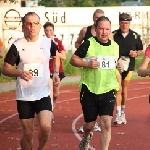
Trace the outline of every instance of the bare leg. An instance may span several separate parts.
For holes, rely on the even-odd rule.
[[[121,105],[125,105],[127,100],[127,88],[130,82],[130,80],[123,80],[122,83],[122,100]]]
[[[107,115],[102,116],[100,117],[101,131],[101,141],[100,139],[101,146],[101,150],[108,150],[110,141],[111,139],[111,121],[112,117]]]
[[[117,80],[119,84],[119,89],[120,90],[116,91],[116,110],[117,108],[116,113],[120,115],[118,116],[121,116],[121,108],[122,94],[122,87],[121,82],[122,78],[121,75],[117,75],[116,78],[117,76]]]
[[[32,118],[30,119],[22,119],[20,120],[21,122],[22,127],[23,131],[23,136],[20,142],[21,148],[23,150],[33,150],[33,141],[34,127],[34,119]]]
[[[95,121],[87,123],[85,122],[83,126],[84,134],[87,138],[88,137],[91,131],[92,131],[95,124]]]
[[[44,110],[40,112],[37,116],[38,116],[38,120],[40,125],[40,130],[38,138],[39,140],[39,146],[38,150],[44,150],[48,141],[50,137],[51,130],[51,126],[52,112],[47,110]]]
[[[122,80],[120,75],[117,75],[117,80],[119,84],[119,89],[120,90],[116,91],[116,106],[121,106],[121,101],[122,97],[121,94],[122,93],[121,80]]]

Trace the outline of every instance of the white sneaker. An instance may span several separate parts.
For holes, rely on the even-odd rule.
[[[93,131],[97,131],[95,132],[100,131],[101,131],[100,127],[99,127],[97,122],[96,121],[94,128],[93,126]]]
[[[88,150],[90,141],[93,135],[93,132],[91,132],[89,136],[90,137],[84,137],[84,135],[79,145],[79,150]]]
[[[122,120],[121,116],[118,115],[120,114],[116,114],[116,119],[114,120],[114,124],[122,124]]]
[[[84,132],[83,127],[82,125],[79,129],[80,130],[78,131],[83,133]]]
[[[125,113],[121,113],[121,116],[122,124],[126,124],[127,122],[126,118],[125,117]]]

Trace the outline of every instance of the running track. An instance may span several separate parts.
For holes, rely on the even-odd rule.
[[[126,109],[126,117],[128,121],[126,125],[122,125],[116,126],[112,125],[112,139],[110,145],[109,150],[150,150],[150,124],[148,120],[150,113],[150,106],[148,103],[148,96],[150,93],[150,80],[146,79],[147,80],[135,80],[131,81],[128,93],[128,99]],[[52,132],[51,137],[46,149],[49,150],[78,150],[78,145],[81,138],[82,134],[77,133],[78,129],[82,124],[83,120],[81,108],[79,101],[79,94],[77,85],[72,85],[70,86],[63,86],[61,89],[61,94],[60,96],[54,112],[55,116],[55,123],[52,128]],[[0,96],[0,150],[21,150],[19,146],[19,141],[21,137],[21,129],[16,108],[15,96],[15,92],[11,92],[7,93],[1,93]],[[91,141],[90,146],[90,150],[100,150],[99,145],[99,140],[100,132],[94,132],[94,135]],[[38,144],[37,137],[38,125],[36,119],[35,124],[34,146],[34,150],[37,150]]]

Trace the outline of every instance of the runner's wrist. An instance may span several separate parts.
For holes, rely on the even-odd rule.
[[[18,70],[18,77],[21,77],[23,73],[23,71],[22,70]]]
[[[55,70],[54,73],[55,74],[59,75],[59,72]]]

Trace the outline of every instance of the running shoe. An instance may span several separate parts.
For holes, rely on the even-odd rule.
[[[125,117],[125,113],[122,113],[121,116],[122,124],[126,124],[127,122],[126,118]]]
[[[100,132],[101,131],[100,127],[99,127],[97,122],[96,121],[94,128],[93,126],[93,131]]]
[[[118,115],[120,114],[116,114],[116,119],[114,120],[114,124],[122,124],[122,120],[121,116]]]
[[[88,150],[90,141],[93,135],[93,132],[91,132],[89,136],[90,137],[85,137],[84,134],[82,140],[80,142],[79,146],[79,150]]]

